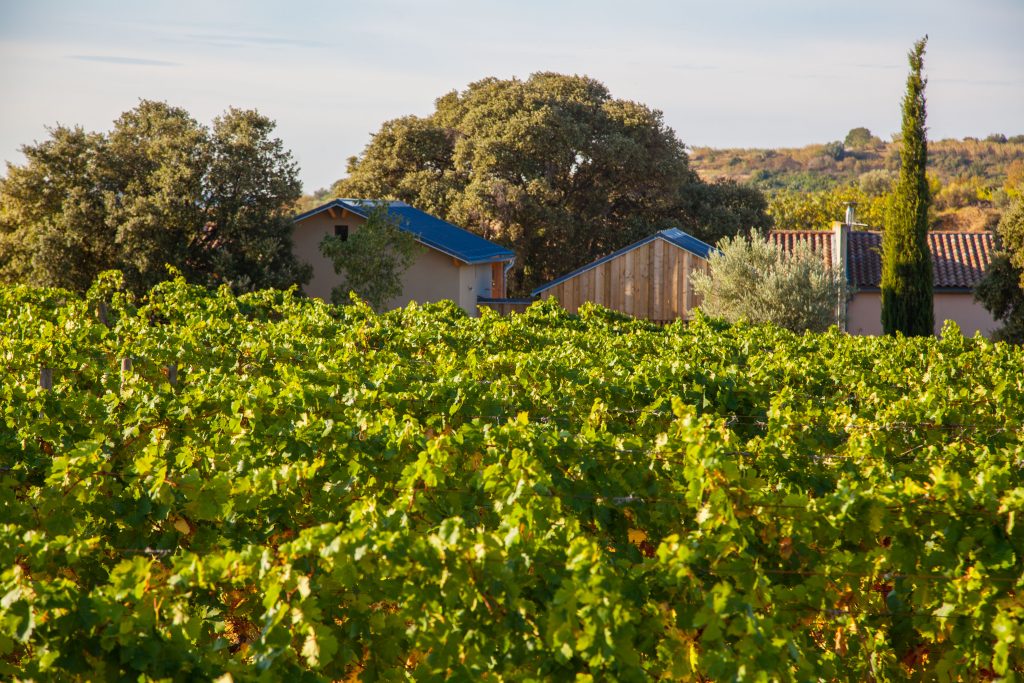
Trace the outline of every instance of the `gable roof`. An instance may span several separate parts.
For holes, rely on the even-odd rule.
[[[705,260],[709,259],[711,254],[717,251],[714,247],[700,240],[677,228],[670,228],[662,230],[579,268],[533,290],[531,294],[535,297],[542,292],[630,251],[660,238],[669,243],[693,254]]]
[[[988,232],[969,233],[963,232],[928,232],[928,244],[933,266],[933,286],[937,289],[972,289],[982,280],[995,250],[993,235]],[[850,233],[848,256],[848,280],[855,286],[862,289],[876,289],[880,287],[882,270],[881,259],[882,234],[878,232],[857,231]]]
[[[928,243],[933,265],[933,285],[934,289],[959,290],[972,290],[983,278],[995,250],[994,238],[990,232],[928,232]],[[858,289],[867,290],[879,289],[881,281],[881,253],[882,233],[875,231],[849,231],[848,236],[847,261],[847,280]],[[831,267],[835,231],[800,230],[796,231],[769,231],[768,239],[790,253],[797,242],[808,242],[815,253],[821,253],[826,265]]]
[[[364,218],[368,217],[373,208],[382,205],[387,207],[388,215],[396,217],[400,228],[414,235],[419,242],[468,264],[475,264],[513,260],[515,253],[469,231],[440,219],[400,201],[382,200],[344,199],[338,198],[298,215],[292,219],[296,223],[331,209],[344,209]]]

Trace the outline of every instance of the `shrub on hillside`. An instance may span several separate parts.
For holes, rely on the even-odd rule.
[[[862,173],[858,179],[858,187],[861,192],[868,196],[875,197],[881,196],[891,192],[895,176],[893,173],[884,169],[876,169]]]

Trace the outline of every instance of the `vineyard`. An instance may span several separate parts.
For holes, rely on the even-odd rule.
[[[591,306],[574,317],[548,301],[519,316],[468,318],[455,305],[439,304],[376,315],[365,305],[334,307],[275,290],[236,297],[171,281],[135,301],[107,274],[84,298],[59,290],[7,287],[0,298],[0,677],[30,680],[651,680],[1020,680],[1024,667],[1024,473],[1024,350],[947,331],[941,340],[793,334],[771,328],[726,326],[706,319],[659,328]]]

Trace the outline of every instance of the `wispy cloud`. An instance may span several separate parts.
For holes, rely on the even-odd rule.
[[[106,63],[122,65],[161,66],[162,67],[179,66],[180,64],[175,62],[160,60],[140,58],[109,55],[68,55],[64,58],[74,60]]]
[[[236,33],[223,33],[215,34],[191,33],[178,38],[170,38],[171,42],[180,42],[204,45],[213,47],[230,48],[263,47],[323,47],[330,44],[323,41],[282,37]]]

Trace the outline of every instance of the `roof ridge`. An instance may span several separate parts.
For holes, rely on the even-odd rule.
[[[292,217],[292,221],[296,223],[333,208],[343,208],[365,218],[374,204],[386,206],[389,214],[398,217],[399,228],[415,236],[419,243],[455,258],[467,264],[478,264],[496,262],[507,262],[515,257],[514,252],[471,231],[398,200],[368,200],[348,198],[335,198],[305,212]]]

